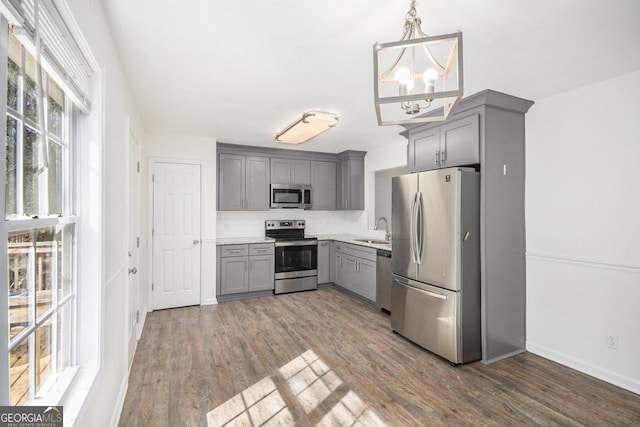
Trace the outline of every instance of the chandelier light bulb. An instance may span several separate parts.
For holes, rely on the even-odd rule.
[[[410,80],[411,82],[411,74],[408,68],[402,67],[401,67],[396,70],[394,77],[401,85],[403,84],[407,84]]]
[[[438,73],[435,69],[431,68],[428,68],[423,74],[423,79],[425,83],[427,93],[434,93],[435,89],[435,82],[438,78]]]
[[[414,81],[411,77],[411,73],[408,68],[403,67],[399,67],[396,71],[394,75],[395,79],[399,82],[399,96],[405,96],[412,93],[414,86]]]

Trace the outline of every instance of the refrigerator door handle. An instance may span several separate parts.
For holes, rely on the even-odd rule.
[[[410,229],[410,243],[411,259],[412,263],[417,263],[416,248],[416,242],[415,238],[416,234],[416,211],[417,199],[418,193],[416,192],[413,196],[411,208]]]
[[[423,201],[422,192],[418,192],[418,195],[416,205],[416,255],[417,263],[421,265],[423,255],[424,237],[424,232]]]

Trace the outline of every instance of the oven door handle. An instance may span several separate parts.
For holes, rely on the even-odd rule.
[[[276,247],[297,246],[317,246],[317,240],[313,240],[309,239],[310,240],[290,241],[276,241],[275,244]]]

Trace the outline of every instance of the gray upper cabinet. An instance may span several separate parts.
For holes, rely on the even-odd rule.
[[[269,210],[270,184],[292,184],[311,185],[311,209],[320,210],[364,210],[364,158],[367,152],[359,151],[345,151],[339,154],[237,145],[218,142],[218,210],[238,211],[249,210]]]
[[[440,151],[440,127],[436,127],[428,129],[410,133],[410,140],[408,146],[408,164],[410,172],[425,171],[439,168],[438,156]]]
[[[245,191],[246,197],[245,210],[268,210],[270,206],[269,201],[270,196],[269,175],[269,159],[264,157],[260,157],[246,156],[246,182]]]
[[[479,124],[479,114],[472,115],[443,125],[440,130],[440,163],[441,167],[452,167],[456,166],[476,164],[480,162],[479,149],[480,145]]]
[[[455,108],[453,116],[446,122],[437,126],[430,124],[413,127],[402,133],[409,139],[408,150],[409,167],[412,172],[448,166],[475,165],[479,168],[481,176],[481,212],[480,216],[481,264],[481,302],[482,358],[484,362],[493,362],[525,350],[525,313],[526,299],[524,197],[525,175],[525,114],[534,102],[490,90],[486,90],[461,100]],[[439,140],[439,153],[433,149]]]
[[[243,210],[244,206],[245,194],[244,190],[245,184],[245,169],[246,165],[245,156],[237,155],[219,154],[218,177],[218,210]]]
[[[310,184],[310,160],[291,160],[291,183],[296,184],[303,184],[307,185]]]
[[[218,210],[238,211],[243,210],[269,210],[269,158],[221,153],[219,157],[218,172]]]
[[[338,173],[337,198],[339,210],[364,210],[364,152],[348,151],[339,155],[338,168]]]
[[[450,121],[439,126],[421,127],[409,130],[408,159],[409,172],[415,172],[450,167],[476,164],[480,162],[479,150],[480,146],[479,114],[473,114],[466,117]]]
[[[273,184],[303,184],[308,185],[311,181],[310,160],[295,159],[271,158],[271,178],[270,182]]]
[[[317,210],[336,210],[336,198],[337,166],[336,162],[315,161],[311,161],[311,177],[312,199],[312,209]]]

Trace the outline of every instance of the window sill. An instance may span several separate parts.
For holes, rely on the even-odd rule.
[[[52,382],[50,386],[31,402],[29,406],[55,406],[60,405],[67,391],[70,387],[79,370],[78,366],[67,368],[56,380],[57,381]]]

